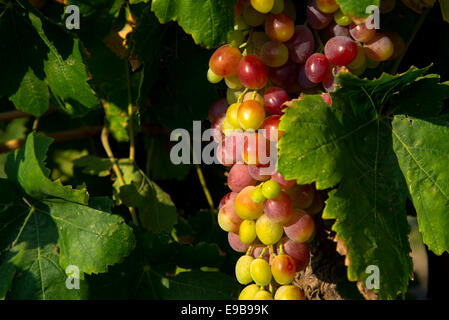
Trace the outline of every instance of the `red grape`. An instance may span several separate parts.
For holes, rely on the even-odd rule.
[[[325,55],[330,62],[336,65],[345,66],[349,64],[354,60],[357,55],[357,44],[352,40],[348,37],[342,36],[337,36],[332,38],[326,43],[325,48]]]
[[[283,111],[282,110],[286,107],[282,105],[284,104],[284,103],[290,100],[290,98],[286,91],[281,88],[277,87],[273,87],[266,90],[264,96],[264,102],[266,110],[271,114],[276,115],[282,115]]]
[[[331,71],[331,67],[329,62],[325,55],[319,53],[315,53],[308,58],[305,65],[305,73],[307,77],[311,82],[318,83],[324,80],[328,76]]]
[[[289,50],[290,59],[295,62],[300,64],[304,64],[309,56],[312,55],[314,49],[315,43],[313,35],[309,28],[303,25],[295,26],[295,31],[292,37],[286,44]]]
[[[299,86],[297,83],[298,68],[298,64],[294,63],[293,61],[289,60],[286,64],[280,67],[276,68],[269,68],[269,72],[270,80],[276,85],[283,88],[289,92],[295,92],[299,91]]]
[[[227,180],[229,188],[234,192],[239,192],[248,186],[256,185],[256,180],[252,178],[252,177],[249,173],[247,165],[243,164],[235,163],[229,172]]]
[[[267,83],[268,79],[267,70],[264,63],[258,56],[250,54],[242,58],[238,66],[238,75],[241,82],[247,88],[256,90],[264,88]]]
[[[264,206],[264,211],[267,216],[272,222],[285,224],[287,222],[291,219],[292,209],[292,201],[287,193],[282,190],[279,195],[273,199],[266,199]]]
[[[257,133],[253,133],[245,136],[244,140],[242,156],[243,159],[246,164],[253,165],[267,164],[269,162],[270,148],[270,142],[261,134]]]
[[[224,98],[222,99],[221,99],[212,104],[211,108],[209,109],[208,118],[211,123],[215,121],[216,118],[222,114],[225,114],[228,107],[228,104],[226,99]]]
[[[293,20],[287,15],[283,13],[277,14],[272,14],[268,16],[265,22],[265,31],[269,38],[274,41],[285,42],[289,40],[293,36],[295,29]]]
[[[318,83],[311,82],[307,77],[305,70],[305,65],[300,65],[299,68],[298,76],[297,81],[299,86],[303,89],[310,89],[318,85],[316,84]]]
[[[319,10],[316,3],[316,1],[317,0],[309,1],[309,2],[307,6],[307,21],[310,26],[314,29],[320,30],[326,28],[332,20],[333,19],[333,15],[324,13]]]
[[[265,130],[264,135],[265,138],[269,140],[274,142],[279,141],[282,136],[284,132],[284,131],[278,129],[280,122],[280,115],[274,115],[267,117],[261,127],[261,129]]]
[[[212,55],[209,62],[209,66],[212,71],[217,75],[223,77],[229,77],[237,74],[239,63],[242,57],[241,53],[238,49],[233,47],[229,45],[224,45],[216,50]]]
[[[350,35],[356,40],[362,42],[367,42],[373,38],[376,33],[376,29],[368,29],[365,23],[358,24],[358,25],[353,23],[350,27],[349,32],[350,30]]]

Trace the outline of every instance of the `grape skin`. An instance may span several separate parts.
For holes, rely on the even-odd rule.
[[[252,282],[252,279],[250,271],[250,267],[254,259],[253,257],[248,255],[243,255],[245,256],[240,257],[237,262],[235,268],[235,274],[238,282],[243,285],[246,285]]]

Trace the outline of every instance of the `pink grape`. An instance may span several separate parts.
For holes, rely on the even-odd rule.
[[[305,65],[305,73],[307,77],[311,82],[318,83],[324,80],[328,76],[331,71],[331,67],[329,62],[325,55],[319,53],[315,53],[308,58]]]
[[[264,211],[268,218],[273,222],[282,224],[287,222],[290,220],[292,212],[292,201],[289,195],[282,190],[279,195],[273,199],[266,199],[264,206]]]
[[[229,192],[225,196],[224,195],[220,201],[219,205],[219,209],[220,209],[224,206],[230,201],[233,199],[234,202],[235,200],[236,195],[237,197],[237,193],[233,192]]]
[[[255,259],[259,258],[259,257],[263,250],[266,246],[264,245],[255,245],[253,249],[252,255]],[[262,258],[268,262],[270,257],[269,250],[266,250]]]
[[[279,183],[282,189],[285,190],[292,188],[295,185],[296,181],[294,180],[286,180],[279,172],[275,172],[272,176],[272,179],[278,183]]]
[[[223,133],[222,126],[223,122],[226,117],[226,115],[224,114],[220,114],[222,115],[217,116],[213,122],[212,121],[211,129],[214,129],[213,134],[213,140],[217,143],[221,143],[225,138],[224,131]]]
[[[249,173],[247,165],[243,164],[235,163],[231,169],[228,175],[228,179],[227,180],[229,188],[234,192],[239,192],[248,186],[252,186],[256,184],[256,180],[252,178]]]
[[[231,166],[236,163],[242,163],[243,161],[241,154],[241,151],[243,147],[244,141],[244,134],[240,132],[233,132],[230,136],[226,137],[222,143],[218,146],[217,151],[217,156],[221,164],[227,166]]]
[[[268,77],[267,70],[264,63],[259,57],[255,55],[250,54],[242,58],[238,67],[238,76],[242,84],[246,87],[250,89],[258,90],[264,88],[268,81]]]
[[[228,232],[228,241],[232,249],[237,252],[241,252],[242,253],[247,251],[250,245],[251,244],[245,244],[242,242],[241,241],[238,234],[232,232]]]
[[[248,165],[248,171],[252,178],[258,181],[265,181],[269,179],[270,177],[270,175],[265,175],[261,174],[261,170],[262,166],[252,165]]]
[[[337,36],[332,38],[326,43],[324,53],[325,51],[325,55],[330,62],[336,65],[345,66],[349,64],[356,58],[357,54],[357,44],[352,40],[348,37],[342,36]]]
[[[293,61],[300,64],[304,64],[309,56],[313,53],[315,45],[314,37],[310,29],[303,25],[295,26],[295,32],[292,37],[286,44],[289,50],[290,58]]]
[[[315,192],[314,188],[309,184],[305,184],[307,185],[296,185],[286,191],[290,196],[292,200],[294,210],[295,209],[300,209],[302,210],[308,208],[312,203],[314,198]]]
[[[326,29],[325,32],[326,39],[324,40],[328,41],[331,37],[332,38],[336,36],[345,36],[350,37],[350,35],[349,28],[345,26],[342,26],[338,24],[334,21],[332,21]]]
[[[284,231],[288,238],[294,241],[301,243],[306,242],[311,240],[314,235],[315,231],[315,223],[312,217],[303,211],[294,211],[291,219],[284,227]]]
[[[373,38],[376,33],[376,29],[368,29],[365,23],[357,24],[359,25],[352,23],[349,29],[350,33],[350,35],[356,40],[362,42],[367,42]]]
[[[285,42],[289,40],[293,36],[295,29],[293,20],[287,15],[283,13],[273,14],[269,15],[265,21],[265,31],[268,36],[271,40],[281,42]]]
[[[314,29],[319,30],[326,28],[332,20],[333,18],[333,14],[327,14],[320,11],[317,6],[316,1],[317,0],[309,1],[309,2],[307,6],[307,21],[310,26]]]
[[[283,114],[282,110],[285,108],[284,103],[290,100],[290,98],[286,91],[281,88],[277,87],[273,87],[266,90],[264,96],[264,101],[265,107],[268,112],[273,115],[281,115]]]
[[[289,92],[296,92],[300,89],[297,83],[298,65],[292,61],[290,59],[286,64],[280,67],[276,68],[269,68],[269,76],[271,81],[276,85],[283,88]]]
[[[295,260],[297,271],[301,271],[305,269],[309,263],[310,259],[310,251],[307,243],[300,243],[291,240],[285,237],[281,242],[283,245],[284,252],[290,256]],[[280,254],[280,247],[278,247],[277,253]]]
[[[324,93],[321,95],[324,101],[325,102],[331,106],[332,106],[332,99],[329,93]]]
[[[392,41],[389,37],[384,34],[380,33],[376,33],[374,37],[363,45],[367,57],[375,61],[379,61],[379,62],[388,60],[392,56],[394,52],[394,45]]]

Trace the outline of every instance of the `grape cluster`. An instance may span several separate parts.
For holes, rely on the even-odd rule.
[[[235,269],[236,279],[245,286],[238,299],[278,299],[305,300],[303,290],[292,284],[298,271],[304,270],[309,263],[310,255],[308,244],[315,235],[315,222],[313,216],[321,212],[324,206],[323,198],[313,185],[299,185],[293,180],[286,180],[275,168],[267,174],[267,165],[261,158],[271,156],[270,144],[276,144],[282,137],[283,131],[279,129],[280,120],[290,101],[308,92],[322,92],[323,99],[331,106],[332,102],[328,92],[335,90],[335,75],[341,72],[351,72],[360,76],[367,68],[374,67],[380,62],[397,58],[404,46],[402,40],[397,34],[380,32],[368,28],[365,23],[356,24],[349,16],[344,15],[334,0],[310,0],[306,6],[306,24],[295,26],[296,8],[291,0],[239,0],[235,9],[235,27],[226,44],[217,49],[210,58],[207,79],[216,84],[224,79],[227,87],[226,97],[213,104],[209,112],[209,119],[215,129],[213,139],[218,143],[217,156],[220,162],[229,169],[227,183],[231,191],[223,197],[219,205],[218,222],[221,228],[228,233],[229,244],[235,251],[245,253],[237,262]]]

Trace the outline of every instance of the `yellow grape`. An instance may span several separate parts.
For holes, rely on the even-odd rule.
[[[253,299],[254,300],[273,300],[273,297],[271,293],[265,290],[259,290],[261,291],[257,292]]]
[[[226,112],[226,119],[229,124],[234,128],[232,129],[236,129],[240,128],[240,126],[238,118],[238,111],[241,104],[239,103],[234,103],[229,106]]]
[[[235,274],[238,282],[244,285],[248,284],[253,281],[251,275],[250,271],[250,267],[254,259],[253,257],[248,255],[243,255],[245,256],[240,257],[237,262],[235,268]]]
[[[239,230],[239,237],[242,243],[248,244],[252,243],[256,239],[257,235],[256,236],[255,222],[254,220],[244,220],[241,224]]]
[[[282,224],[273,222],[264,214],[258,218],[256,222],[256,232],[257,236],[262,243],[266,245],[271,245],[277,243],[281,238],[283,234],[283,228]]]
[[[305,300],[305,297],[303,291],[299,288],[293,285],[286,285],[279,287],[276,292],[274,299],[277,300]]]
[[[256,294],[260,291],[260,287],[256,284],[251,284],[247,286],[240,292],[238,299],[239,300],[253,300]]]
[[[260,286],[264,286],[268,285],[271,281],[272,277],[271,270],[269,263],[265,260],[261,258],[258,258],[253,260],[250,266],[250,272],[251,276],[255,283],[259,285]]]
[[[251,4],[253,8],[259,12],[263,13],[267,13],[271,11],[273,8],[275,0],[251,0]]]

